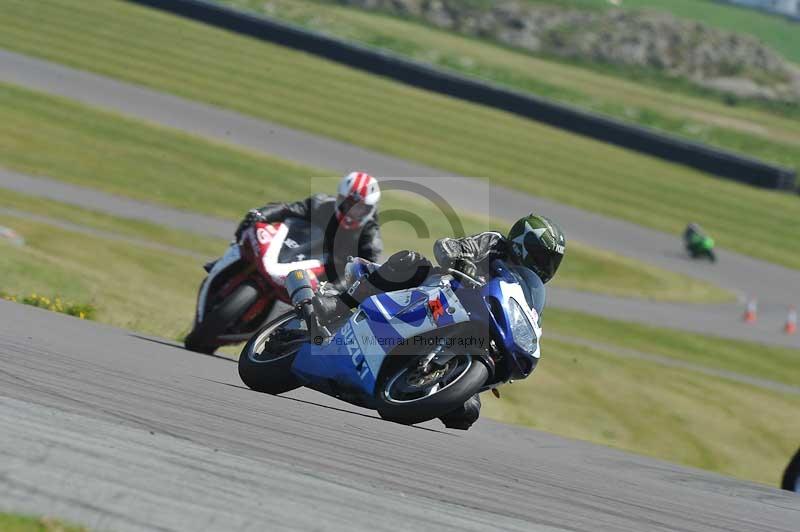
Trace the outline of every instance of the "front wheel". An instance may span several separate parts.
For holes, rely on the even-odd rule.
[[[409,364],[398,368],[381,381],[376,392],[376,398],[379,404],[378,412],[383,419],[409,425],[419,423],[440,417],[462,406],[464,402],[478,392],[488,378],[489,372],[486,366],[474,356],[466,354],[453,357],[442,366],[430,365],[426,368],[421,365],[421,359],[417,359]]]
[[[299,324],[297,314],[293,309],[271,321],[248,341],[239,357],[238,369],[240,377],[246,386],[254,390],[275,395],[290,391],[301,386],[300,382],[291,371],[295,356],[302,346],[309,341],[308,331],[293,326]]]
[[[201,323],[196,323],[194,328],[186,337],[184,343],[188,350],[204,353],[213,353],[219,344],[217,339],[236,323],[258,300],[261,296],[257,287],[249,282],[245,282],[239,286],[229,295],[209,311]]]

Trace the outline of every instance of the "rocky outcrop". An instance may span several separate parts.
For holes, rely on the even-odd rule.
[[[423,20],[435,26],[468,35],[486,38],[524,50],[567,58],[611,64],[654,69],[669,75],[685,78],[697,84],[743,97],[800,101],[800,70],[754,37],[720,30],[698,22],[676,18],[668,13],[617,9],[599,10],[582,10],[510,0],[487,1],[479,0],[334,0],[342,4]]]

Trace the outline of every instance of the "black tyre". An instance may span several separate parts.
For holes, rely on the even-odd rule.
[[[379,403],[378,412],[383,419],[405,424],[415,424],[440,417],[460,407],[484,385],[489,375],[487,367],[478,359],[470,355],[460,355],[453,358],[441,367],[431,367],[426,370],[420,367],[418,359],[395,369],[382,379],[376,391],[376,398]]]
[[[291,369],[295,357],[302,345],[308,342],[308,332],[301,329],[290,329],[286,326],[298,320],[296,312],[292,310],[280,316],[265,326],[248,341],[240,355],[238,367],[240,377],[246,386],[256,391],[277,395],[298,388],[303,384],[292,374]]]
[[[788,465],[784,473],[782,480],[782,488],[785,490],[792,491],[800,493],[800,449],[799,449]]]
[[[259,291],[253,284],[243,283],[222,301],[211,309],[206,315],[202,323],[196,324],[194,328],[186,337],[184,342],[186,349],[197,352],[212,354],[218,345],[217,338],[231,328],[260,297]]]

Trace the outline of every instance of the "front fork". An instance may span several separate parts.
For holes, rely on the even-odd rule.
[[[323,341],[331,336],[330,332],[326,327],[321,325],[317,316],[314,310],[312,301],[315,295],[313,289],[310,276],[306,270],[299,269],[290,272],[286,279],[285,286],[290,297],[292,304],[306,323],[311,338],[314,344],[321,345]]]

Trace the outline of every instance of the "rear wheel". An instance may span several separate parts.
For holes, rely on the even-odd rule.
[[[242,380],[250,389],[271,394],[280,394],[302,386],[291,370],[296,354],[302,346],[309,341],[308,332],[304,329],[299,328],[299,320],[296,312],[292,310],[278,317],[263,328],[247,342],[239,358],[238,370]]]
[[[192,351],[211,354],[218,347],[217,338],[230,329],[259,299],[260,293],[257,287],[251,283],[245,282],[239,286],[230,294],[207,313],[204,320],[195,326],[185,339],[185,347]]]
[[[442,365],[429,364],[424,368],[421,357],[394,370],[382,380],[376,392],[376,398],[380,404],[378,411],[382,418],[404,424],[415,424],[440,417],[460,407],[484,385],[489,375],[488,369],[481,361],[469,354],[454,356]]]

